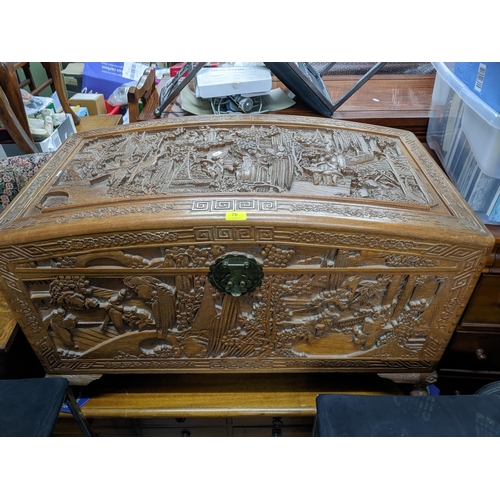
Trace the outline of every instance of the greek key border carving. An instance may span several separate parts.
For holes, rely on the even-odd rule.
[[[197,242],[222,241],[247,241],[251,242],[266,241],[273,241],[275,232],[273,228],[265,228],[249,226],[208,226],[204,227],[197,227],[193,228],[194,238]]]
[[[221,199],[212,201],[200,200],[195,200],[192,205],[192,211],[197,212],[215,212],[238,211],[257,211],[255,212],[263,211],[265,212],[270,211],[276,211],[278,208],[278,202],[274,200],[242,199]]]
[[[450,259],[454,261],[465,262],[463,272],[467,273],[475,268],[476,264],[484,257],[484,252],[457,245],[428,243],[396,238],[347,233],[307,230],[286,230],[270,227],[225,225],[206,225],[180,231],[156,231],[132,233],[116,233],[100,237],[92,237],[61,239],[35,246],[31,244],[6,247],[0,251],[0,266],[7,271],[11,262],[33,260],[52,256],[59,251],[79,251],[118,247],[122,248],[131,245],[180,242],[184,244],[190,241],[204,242],[215,241],[246,241],[250,242],[271,241],[278,243],[297,243],[339,247],[352,247],[395,251]]]

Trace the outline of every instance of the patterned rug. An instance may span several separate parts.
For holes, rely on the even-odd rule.
[[[45,163],[52,153],[37,153],[35,154],[30,154],[8,158],[0,159],[0,197],[1,203],[0,212],[8,205],[31,178]]]

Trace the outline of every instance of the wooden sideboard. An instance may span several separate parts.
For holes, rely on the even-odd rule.
[[[317,394],[326,393],[365,395],[403,395],[401,389],[395,383],[372,374],[310,373],[276,374],[225,374],[209,375],[178,374],[166,375],[109,375],[81,389],[75,389],[76,393],[91,399],[82,407],[83,414],[90,420],[93,430],[102,436],[211,436],[264,437],[311,436],[316,409],[315,402]],[[79,435],[79,430],[70,414],[63,414],[55,430],[55,436]]]
[[[489,225],[488,228],[495,238],[495,246],[488,260],[477,285],[443,357],[439,366],[439,378],[447,393],[469,393],[492,381],[500,380],[500,226]]]

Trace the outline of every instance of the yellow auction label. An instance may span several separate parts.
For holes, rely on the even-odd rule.
[[[228,220],[246,220],[247,216],[247,215],[246,211],[228,211],[227,210],[225,219]]]

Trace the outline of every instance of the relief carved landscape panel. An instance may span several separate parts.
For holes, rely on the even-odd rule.
[[[54,185],[39,203],[38,208],[43,210],[93,199],[91,201],[167,195],[215,193],[258,193],[304,195],[319,197],[335,197],[385,201],[427,207],[434,203],[432,196],[403,153],[399,139],[345,130],[314,129],[310,130],[292,129],[274,125],[245,127],[218,127],[203,125],[196,128],[181,127],[167,132],[134,132],[114,137],[87,141],[71,160]]]
[[[231,358],[251,358],[275,360],[274,365],[286,367],[286,361],[295,358],[403,358],[418,359],[453,280],[442,269],[456,267],[456,263],[448,259],[362,249],[327,248],[314,246],[284,246],[271,244],[239,246],[209,245],[170,246],[94,252],[37,261],[28,272],[48,275],[44,278],[24,280],[29,296],[61,359],[124,360],[211,360]],[[254,292],[238,297],[216,291],[207,278],[208,267],[215,259],[229,253],[254,255],[264,270],[264,279]],[[50,270],[57,270],[58,276],[51,275]]]

